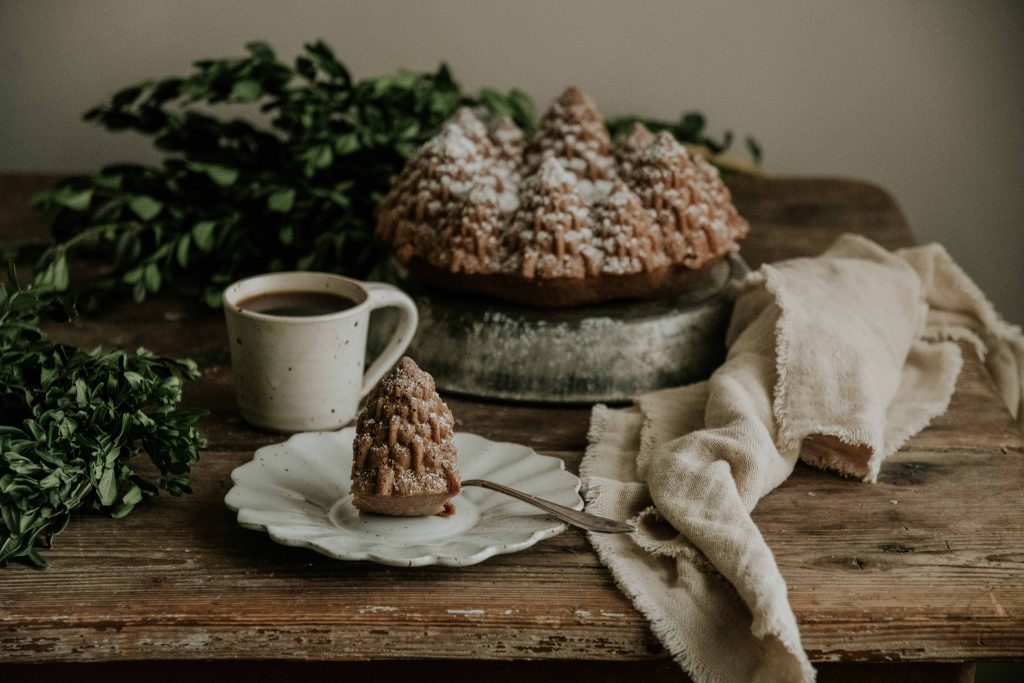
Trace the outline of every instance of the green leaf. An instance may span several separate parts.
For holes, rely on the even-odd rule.
[[[161,212],[163,205],[151,197],[146,195],[140,195],[130,200],[128,205],[132,212],[137,216],[144,221],[148,221],[154,218]]]
[[[679,127],[680,129],[677,134],[686,141],[698,142],[700,134],[703,130],[706,124],[705,117],[698,112],[687,112],[683,117]]]
[[[227,187],[234,184],[238,180],[239,173],[237,169],[230,168],[218,165],[208,165],[206,168],[206,173],[214,183],[221,187]]]
[[[70,278],[65,250],[61,250],[54,262],[53,267],[53,276],[52,283],[54,288],[59,291],[66,291],[69,285]]]
[[[192,99],[199,99],[207,95],[210,91],[210,87],[208,83],[200,79],[191,79],[181,84],[179,91],[182,96]]]
[[[122,108],[127,106],[136,100],[142,92],[142,87],[138,86],[132,86],[115,94],[111,101],[113,108]]]
[[[93,194],[93,189],[75,190],[68,186],[63,186],[52,197],[53,201],[58,204],[74,211],[83,211],[87,209],[91,201]]]
[[[419,148],[416,144],[408,142],[400,142],[395,144],[395,151],[403,158],[409,158]]]
[[[534,118],[534,106],[530,97],[520,90],[512,90],[508,96],[508,103],[512,110],[512,117],[515,123],[521,127],[528,130],[532,129]]]
[[[142,501],[143,497],[143,491],[138,485],[134,485],[121,497],[121,503],[111,511],[111,515],[114,519],[118,519],[122,518],[131,512],[138,503]]]
[[[128,515],[134,508],[136,504],[129,504],[123,503],[118,505],[111,510],[110,515],[113,519],[121,519]]]
[[[216,308],[221,306],[222,300],[222,294],[220,290],[212,289],[208,289],[204,294],[204,304],[211,308]]]
[[[275,192],[268,197],[267,204],[269,210],[278,213],[285,213],[290,212],[294,204],[295,192],[292,188]]]
[[[70,279],[66,251],[59,246],[55,251],[52,261],[36,274],[33,281],[36,286],[51,288],[56,291],[64,291],[68,289]]]
[[[133,389],[137,389],[144,380],[143,376],[137,372],[129,371],[122,374],[124,378],[129,384]]]
[[[308,57],[301,56],[296,59],[296,71],[305,78],[311,81],[316,79],[316,68],[313,63]]]
[[[348,196],[340,192],[331,192],[329,195],[329,199],[335,204],[339,206],[344,208],[348,208],[351,204],[350,200]]]
[[[96,177],[95,182],[98,187],[109,190],[121,190],[123,178],[120,174],[115,174],[107,175],[102,173]]]
[[[142,489],[136,485],[131,487],[127,493],[122,497],[122,503],[132,505],[134,505],[142,501],[143,497]]]
[[[275,54],[272,48],[267,43],[260,41],[253,41],[245,45],[246,50],[253,56],[262,61],[273,61],[275,58]]]
[[[143,279],[146,289],[150,292],[155,292],[159,291],[161,283],[161,277],[160,272],[155,263],[150,263],[145,266],[143,273]]]
[[[323,145],[310,150],[310,159],[313,166],[318,169],[329,167],[333,160],[333,153],[330,147],[325,145]]]
[[[141,282],[143,275],[143,267],[136,267],[124,273],[122,277],[122,281],[127,284],[135,284]]]
[[[113,263],[115,268],[121,268],[133,263],[137,260],[142,250],[142,246],[137,233],[133,232],[122,232],[116,243],[114,254]]]
[[[401,140],[411,140],[416,138],[420,131],[419,124],[415,121],[411,121],[398,133],[397,137]]]
[[[209,252],[213,247],[213,234],[216,224],[214,221],[201,221],[193,226],[191,233],[192,240],[197,248],[204,252]]]
[[[231,91],[231,97],[236,100],[242,102],[248,102],[256,100],[262,95],[262,88],[258,81],[250,80],[244,80],[235,83]]]
[[[79,379],[75,381],[76,402],[81,406],[86,405],[88,396],[87,388],[83,380]]]
[[[760,164],[763,159],[763,150],[761,146],[755,138],[751,136],[746,136],[745,141],[746,145],[751,157],[755,164]]]
[[[323,41],[318,41],[314,43],[306,46],[306,50],[312,58],[329,76],[345,85],[351,82],[351,78],[347,70],[336,58],[332,50]]]
[[[189,263],[189,252],[191,244],[191,238],[189,234],[187,234],[178,239],[176,250],[176,260],[179,266],[183,269],[187,268]]]
[[[338,156],[344,156],[357,151],[360,147],[358,136],[356,133],[348,133],[338,137],[335,141],[334,150]]]
[[[100,503],[105,506],[112,504],[117,497],[117,482],[115,476],[114,468],[105,469],[97,487],[97,493],[100,499]]]

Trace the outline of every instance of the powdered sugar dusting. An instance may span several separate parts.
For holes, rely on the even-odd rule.
[[[410,358],[404,356],[381,381],[367,399],[357,419],[356,435],[353,443],[352,488],[358,506],[359,495],[396,496],[410,496],[424,494],[456,494],[460,489],[454,433],[454,420],[450,411],[436,392],[433,378],[418,368]]]
[[[656,135],[637,123],[619,146],[613,149],[601,115],[592,99],[576,88],[569,88],[548,109],[535,136],[528,144],[523,133],[509,118],[498,118],[487,127],[471,109],[461,108],[437,135],[411,157],[379,209],[378,234],[393,245],[397,258],[405,263],[415,258],[452,273],[514,275],[526,278],[578,278],[637,274],[679,264],[695,269],[737,248],[750,226],[738,213],[717,169],[698,154],[693,156],[666,131]]]

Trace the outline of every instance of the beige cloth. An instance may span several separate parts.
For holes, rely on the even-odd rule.
[[[788,477],[798,459],[873,483],[886,456],[946,409],[962,364],[959,346],[947,340],[970,340],[980,351],[1012,414],[1020,420],[1024,342],[1019,329],[1005,323],[940,245],[930,245],[891,253],[863,238],[846,234],[821,256],[763,266],[742,285],[727,335],[728,358],[708,381],[645,395],[631,408],[616,410],[595,406],[582,470],[589,511],[619,519],[636,518],[641,528],[632,537],[592,534],[592,542],[624,592],[651,621],[653,631],[697,683],[813,681],[814,671],[803,649],[783,578],[750,513],[759,500]]]

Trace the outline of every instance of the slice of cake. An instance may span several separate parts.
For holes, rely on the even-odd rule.
[[[453,435],[454,419],[450,410],[437,393],[433,378],[419,368],[411,358],[403,357],[372,391],[358,416],[353,448],[352,485],[353,503],[359,510],[387,515],[404,516],[451,515],[455,509],[449,500],[461,490],[457,462],[457,453]]]

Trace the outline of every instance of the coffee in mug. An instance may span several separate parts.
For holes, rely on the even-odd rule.
[[[419,318],[412,298],[390,284],[360,281],[328,273],[304,272],[283,272],[257,276],[238,281],[225,290],[223,297],[238,406],[244,420],[258,427],[283,432],[330,430],[342,427],[355,417],[359,402],[401,356],[411,341]],[[386,307],[399,308],[399,323],[392,337],[378,358],[364,372],[367,334],[371,310]]]

